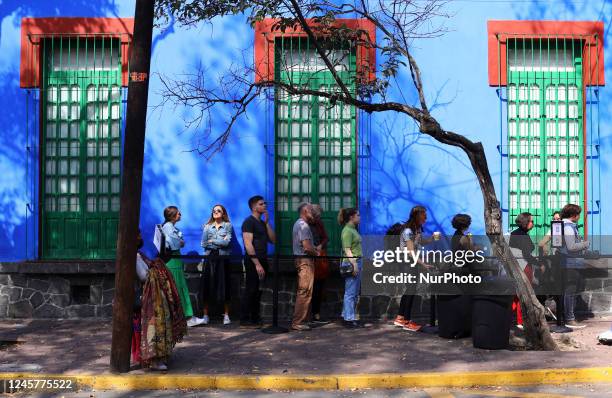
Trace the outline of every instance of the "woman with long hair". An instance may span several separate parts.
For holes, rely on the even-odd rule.
[[[342,251],[344,256],[343,263],[349,263],[352,267],[352,274],[345,277],[345,289],[342,314],[343,322],[344,326],[348,328],[358,328],[363,326],[357,319],[356,308],[360,291],[361,283],[362,257],[363,253],[362,246],[362,237],[356,229],[360,222],[360,216],[359,211],[355,208],[344,208],[339,210],[338,219],[339,224],[343,226],[341,234]]]
[[[181,259],[177,258],[170,258],[166,265],[173,277],[181,302],[184,314],[188,319],[187,326],[191,327],[199,325],[203,323],[202,319],[193,316],[193,311],[186,280],[184,273],[184,265]],[[176,256],[181,254],[180,250],[185,244],[182,232],[175,226],[181,219],[181,213],[176,206],[169,206],[164,209],[164,223],[162,226],[162,231],[164,235],[166,246],[166,250],[168,250],[170,255]]]
[[[134,362],[139,362],[143,368],[150,368],[154,370],[167,370],[167,362],[176,343],[181,341],[186,332],[186,324],[183,311],[174,280],[164,263],[160,258],[152,260],[139,250],[137,255],[136,268],[138,279],[144,286],[138,289],[136,300],[139,304],[135,312],[133,321],[132,356]],[[139,249],[143,246],[143,241],[139,231],[137,239]]]
[[[211,211],[211,215],[206,224],[203,225],[203,231],[201,245],[204,249],[204,254],[208,256],[202,276],[200,286],[200,295],[202,299],[203,307],[203,318],[204,324],[209,324],[208,305],[211,298],[217,302],[224,301],[224,313],[223,324],[228,326],[231,322],[229,315],[229,308],[231,300],[230,290],[231,284],[231,276],[228,257],[231,253],[229,246],[232,239],[233,228],[230,222],[228,214],[224,206],[220,204],[216,204]]]
[[[408,220],[404,224],[403,229],[400,235],[400,248],[405,249],[410,252],[419,251],[423,245],[429,243],[430,239],[423,238],[423,226],[427,219],[427,211],[425,207],[418,205],[411,209]],[[410,331],[418,331],[423,327],[411,319],[412,310],[415,294],[405,294],[409,292],[407,290],[401,298],[398,314],[394,321],[394,325],[401,327],[405,330]],[[429,268],[432,266],[424,263],[419,259],[416,264],[412,265],[409,272],[416,270],[416,267]],[[411,290],[415,287],[411,286],[407,288]]]

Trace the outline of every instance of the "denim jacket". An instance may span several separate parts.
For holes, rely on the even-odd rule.
[[[170,222],[165,222],[162,227],[162,231],[164,235],[166,243],[166,248],[173,251],[180,250],[181,248],[181,242],[183,239],[183,234],[174,224]]]
[[[201,245],[205,250],[204,253],[206,255],[210,254],[210,251],[215,249],[219,250],[219,255],[230,255],[231,251],[229,247],[232,237],[232,232],[233,228],[231,223],[227,222],[223,222],[217,229],[216,224],[206,224],[202,226],[203,230]]]

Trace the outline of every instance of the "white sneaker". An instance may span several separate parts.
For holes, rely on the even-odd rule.
[[[586,325],[581,323],[579,323],[575,320],[565,321],[565,326],[566,326],[572,329],[582,329],[586,327]]]
[[[204,315],[203,318],[199,319],[201,320],[201,324],[208,325],[209,323],[209,317],[208,315]]]
[[[517,324],[516,327],[520,330],[524,330],[524,326],[521,324]]]
[[[226,314],[224,314],[223,323],[223,325],[227,325],[231,324],[231,321],[228,315]]]
[[[194,327],[203,324],[203,319],[198,318],[194,316],[187,320],[187,326],[190,327]]]

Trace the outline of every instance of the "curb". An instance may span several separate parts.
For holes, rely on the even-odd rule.
[[[346,390],[368,388],[383,389],[404,388],[453,387],[514,386],[552,384],[612,383],[612,367],[599,367],[597,368],[571,368],[504,371],[454,372],[434,372],[391,374],[350,374],[328,375],[264,375],[260,376],[218,375],[151,374],[129,375],[48,375],[32,373],[0,373],[0,380],[31,379],[35,380],[52,379],[73,379],[79,389],[110,390],[162,390],[177,389],[200,390]]]

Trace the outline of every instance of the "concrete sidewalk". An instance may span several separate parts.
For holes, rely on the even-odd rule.
[[[506,351],[491,351],[472,348],[471,339],[447,340],[427,334],[407,332],[384,323],[376,324],[369,328],[348,331],[335,322],[308,332],[294,332],[278,335],[267,335],[258,330],[214,325],[189,329],[189,335],[176,347],[169,365],[169,375],[305,375],[405,373],[422,372],[460,372],[521,370],[538,369],[607,367],[612,365],[612,346],[597,345],[596,335],[609,328],[612,317],[589,319],[587,328],[570,334],[576,344],[563,344],[564,352]],[[111,337],[111,323],[107,320],[34,320],[19,322],[4,320],[0,327],[0,341],[4,342],[0,347],[0,373],[19,372],[50,374],[95,375],[108,374]],[[144,370],[134,370],[129,374],[143,374]]]

